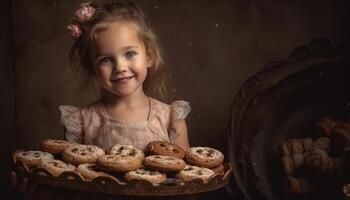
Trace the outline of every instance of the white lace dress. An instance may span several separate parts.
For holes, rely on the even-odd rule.
[[[106,112],[104,106],[101,101],[82,108],[78,108],[70,105],[62,105],[58,107],[61,113],[60,119],[65,129],[65,138],[70,141],[74,141],[80,143],[96,145],[106,150],[115,144],[132,144],[143,150],[150,141],[159,140],[172,142],[177,135],[177,133],[171,128],[175,121],[186,118],[191,109],[189,103],[181,100],[175,101],[169,105],[152,98],[150,98],[150,109],[148,119],[144,121],[134,122],[123,121],[111,118]]]

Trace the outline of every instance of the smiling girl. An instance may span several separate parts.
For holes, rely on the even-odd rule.
[[[185,119],[190,111],[190,105],[184,101],[174,101],[169,105],[157,99],[164,97],[165,93],[163,62],[159,48],[158,41],[143,12],[136,4],[130,3],[116,3],[99,5],[92,3],[83,3],[77,10],[73,19],[73,23],[68,26],[71,34],[76,40],[70,52],[70,56],[72,60],[78,59],[82,67],[97,80],[103,92],[100,100],[82,108],[64,105],[60,106],[61,116],[61,121],[66,130],[65,136],[67,140],[100,146],[104,149],[108,149],[114,144],[132,144],[143,150],[150,141],[158,140],[169,141],[178,145],[185,149],[189,148],[187,129]]]

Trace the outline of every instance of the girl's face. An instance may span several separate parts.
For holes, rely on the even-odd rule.
[[[132,24],[125,22],[116,22],[111,24],[109,28],[96,34],[95,41],[91,53],[92,62],[96,72],[97,79],[102,87],[111,93],[120,97],[126,97],[132,95],[132,94],[143,93],[142,85],[147,75],[147,69],[152,63],[148,55],[144,44],[140,39],[135,28]]]

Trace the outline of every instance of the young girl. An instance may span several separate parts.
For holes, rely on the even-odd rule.
[[[76,40],[70,51],[70,58],[73,62],[77,58],[83,68],[98,81],[102,90],[102,95],[100,100],[82,108],[67,105],[59,107],[61,114],[61,122],[65,127],[65,136],[67,140],[88,144],[93,144],[101,147],[106,150],[114,144],[132,144],[143,150],[150,141],[160,140],[173,142],[185,149],[189,148],[185,118],[191,110],[188,103],[184,101],[175,101],[169,105],[149,96],[151,93],[160,99],[166,96],[163,62],[155,34],[150,27],[142,10],[133,3],[115,3],[99,5],[91,2],[81,4],[75,12],[72,24],[67,27],[71,34]],[[12,185],[24,192],[28,191],[29,187],[26,179],[18,184],[16,174],[12,171],[11,176]]]
[[[70,51],[70,57],[72,61],[77,59],[83,68],[96,79],[102,89],[102,95],[100,100],[82,108],[64,105],[59,107],[61,114],[61,122],[64,126],[66,131],[65,136],[67,140],[75,141],[80,143],[97,145],[106,150],[114,144],[132,144],[143,150],[149,142],[157,140],[169,141],[178,145],[185,149],[189,148],[186,123],[185,119],[190,111],[190,105],[184,101],[176,101],[168,105],[148,95],[152,94],[159,98],[164,97],[165,93],[163,62],[156,37],[141,9],[133,3],[115,3],[100,5],[91,3],[84,3],[76,10],[73,22],[67,27],[71,34],[76,40]]]

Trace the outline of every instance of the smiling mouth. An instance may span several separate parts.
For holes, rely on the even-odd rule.
[[[111,81],[119,84],[123,84],[127,83],[130,79],[134,78],[136,76],[129,76],[131,77],[127,77],[119,78],[111,80]]]

